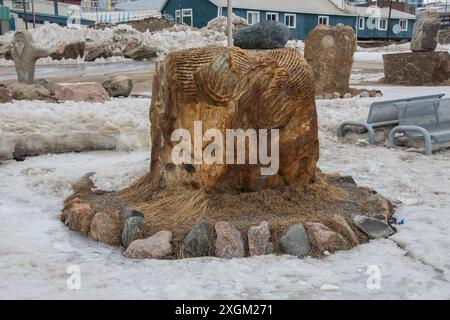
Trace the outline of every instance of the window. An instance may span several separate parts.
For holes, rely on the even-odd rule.
[[[249,25],[251,25],[256,24],[260,22],[260,13],[256,11],[248,11],[247,14],[247,21]]]
[[[388,20],[386,19],[379,19],[379,24],[378,29],[381,30],[387,30],[388,28]]]
[[[399,23],[400,25],[401,31],[408,31],[408,20],[404,19],[401,19]]]
[[[182,12],[182,22],[187,25],[192,26],[193,26],[193,10],[191,9],[183,9]]]
[[[21,0],[13,0],[12,3],[12,8],[14,9],[18,9],[22,10],[24,9],[23,5],[23,1]],[[25,9],[28,11],[30,11],[30,2],[31,1],[27,0],[25,2]]]
[[[279,20],[279,16],[278,13],[267,12],[266,15],[266,20],[274,21],[278,21]]]
[[[175,21],[181,23],[181,12],[180,10],[176,10],[175,13]]]
[[[285,14],[285,24],[290,28],[296,28],[296,15],[294,14]]]
[[[358,24],[359,31],[360,30],[364,30],[365,28],[365,18],[363,17],[359,17]]]
[[[327,25],[329,25],[329,17],[327,16],[319,16],[318,19],[318,24]]]

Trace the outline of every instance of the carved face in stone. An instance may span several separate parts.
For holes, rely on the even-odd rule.
[[[30,46],[32,42],[32,38],[30,32],[19,31],[14,34],[13,43],[14,49],[20,57],[22,55],[23,51],[26,46]]]

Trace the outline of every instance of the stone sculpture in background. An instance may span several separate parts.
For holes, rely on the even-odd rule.
[[[413,36],[411,44],[411,51],[416,52],[432,52],[436,49],[438,42],[438,35],[440,27],[441,22],[439,14],[437,10],[426,10],[418,13],[416,22],[414,26],[413,32]]]
[[[18,78],[19,83],[34,84],[35,66],[38,59],[50,56],[48,50],[34,47],[31,33],[27,31],[18,31],[14,33],[13,42],[13,47],[11,50],[11,57],[14,62]]]
[[[336,92],[343,95],[349,91],[349,85],[353,62],[353,57],[356,50],[356,35],[351,27],[340,24],[336,26],[319,25],[308,35],[305,47],[305,58],[311,66],[313,70],[316,83],[316,95],[334,94]]]
[[[440,20],[439,13],[435,10],[427,10],[418,13],[413,32],[413,38],[411,44],[411,48],[412,52],[406,52],[383,55],[385,76],[384,83],[422,86],[427,85],[446,85],[450,76],[450,54],[446,51],[435,51],[438,41],[438,34],[440,26]]]

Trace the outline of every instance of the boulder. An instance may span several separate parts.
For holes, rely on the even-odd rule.
[[[119,76],[115,76],[109,77],[102,82],[102,85],[109,94],[110,97],[121,97],[119,96],[127,97],[130,95],[133,88],[133,81],[129,78],[125,76],[117,75]]]
[[[100,83],[71,83],[69,84],[65,84],[61,86],[60,90],[57,91],[55,95],[56,99],[60,101],[65,101],[88,102],[104,102],[110,100],[110,96]]]
[[[126,249],[132,242],[136,240],[140,237],[145,225],[145,222],[143,217],[135,216],[127,219],[124,224],[122,234],[122,246]]]
[[[1,84],[0,85],[0,103],[4,103],[9,102],[12,100],[12,96],[7,87]]]
[[[209,255],[212,247],[211,236],[213,231],[211,226],[206,219],[194,225],[188,234],[185,238],[183,242],[185,251],[192,257],[201,257]]]
[[[439,51],[435,52],[417,52],[405,53],[387,54],[383,55],[384,65],[384,71],[385,75],[384,82],[390,84],[397,84],[421,86],[428,85],[433,85],[446,84],[450,76],[450,63],[449,65],[450,56],[447,51]]]
[[[50,57],[54,60],[72,59],[76,59],[80,57],[82,58],[84,55],[85,49],[86,47],[85,42],[72,42],[74,43],[62,44],[57,47],[54,51],[50,53]]]
[[[92,221],[94,217],[95,213],[89,204],[77,203],[73,203],[71,207],[63,211],[60,216],[60,219],[70,230],[77,231],[85,235],[89,234]]]
[[[85,48],[84,56],[84,60],[88,62],[92,62],[96,60],[98,58],[105,58],[105,59],[113,56],[113,51],[110,47],[110,46],[104,44],[101,44],[97,45],[90,45]]]
[[[133,241],[128,247],[125,252],[125,257],[133,259],[161,259],[172,255],[173,251],[171,243],[172,239],[172,233],[168,231],[161,231],[146,239],[138,240]]]
[[[122,208],[119,212],[119,216],[122,223],[122,224],[126,224],[125,223],[129,218],[134,217],[144,218],[144,213],[135,210],[131,210],[127,208]]]
[[[351,244],[355,245],[355,246],[359,244],[359,241],[356,235],[351,227],[346,220],[342,217],[338,215],[333,215],[332,219],[335,225],[339,228],[340,232]]]
[[[220,258],[225,258],[227,259],[244,257],[245,254],[243,241],[241,237],[241,233],[231,224],[226,222],[221,221],[216,223],[215,228],[216,233],[215,250],[215,255]]]
[[[349,26],[339,25],[335,26],[319,25],[312,31],[309,34],[306,41],[304,54],[306,59],[312,67],[316,82],[316,95],[332,94],[338,92],[342,95],[349,91],[349,84],[353,63],[353,59],[356,48],[356,37],[353,29]]]
[[[414,26],[412,39],[411,44],[411,50],[414,52],[432,52],[435,50],[439,40],[438,35],[441,23],[439,12],[436,10],[426,10],[420,11],[417,15],[415,24]]]
[[[247,51],[237,48],[209,47],[178,51],[168,54],[163,62],[158,63],[155,77],[152,104],[150,109],[152,148],[150,179],[150,188],[170,187],[189,185],[212,192],[256,191],[286,186],[300,186],[308,184],[314,179],[319,152],[317,117],[315,106],[314,83],[312,71],[300,53],[295,49],[266,50],[261,52]],[[241,165],[235,165],[236,159],[226,160],[224,146],[208,142],[198,145],[205,151],[202,158],[207,159],[207,150],[216,147],[224,152],[224,157],[211,164],[183,159],[174,164],[172,157],[174,149],[180,143],[172,140],[174,130],[185,129],[192,138],[195,132],[206,132],[209,128],[221,133],[224,143],[230,130],[241,128],[267,129],[268,136],[273,128],[279,128],[279,152],[275,151],[271,170],[267,164],[247,162]],[[254,151],[255,143],[250,147],[247,142],[242,148],[247,156],[250,149]]]
[[[284,233],[281,239],[281,243],[284,251],[284,253],[298,257],[305,257],[309,252],[311,248],[310,245],[309,240],[304,227],[302,224],[296,224],[290,226]]]
[[[287,26],[279,22],[266,20],[251,26],[244,27],[238,31],[234,37],[234,45],[243,49],[271,49],[284,48],[289,38],[289,30]]]
[[[8,88],[14,100],[35,100],[54,101],[54,97],[48,89],[42,85],[36,84],[15,83],[8,86]]]
[[[97,212],[93,218],[90,229],[90,235],[94,240],[113,246],[119,246],[121,242],[121,227],[119,221],[115,220],[106,214],[102,212]]]
[[[123,54],[124,57],[127,58],[137,61],[149,60],[147,61],[149,61],[157,57],[158,52],[157,49],[143,45],[141,45],[136,48],[130,49],[125,51]]]
[[[394,233],[393,229],[387,224],[377,219],[360,215],[358,215],[353,218],[353,222],[355,226],[370,237],[374,239],[382,238],[386,238],[390,236]]]
[[[270,230],[268,222],[264,221],[258,226],[253,226],[249,228],[248,233],[248,240],[249,252],[250,256],[256,256],[269,254],[273,253],[273,245],[270,241],[271,233],[270,235]]]
[[[55,83],[49,82],[48,80],[44,79],[38,79],[34,81],[35,85],[37,85],[41,86],[48,90],[53,97],[60,88],[61,90],[61,86]]]
[[[351,247],[343,237],[326,226],[320,223],[314,223],[310,222],[304,224],[312,243],[312,246],[317,249],[322,253],[327,251],[333,253],[337,251],[342,250],[350,249]]]

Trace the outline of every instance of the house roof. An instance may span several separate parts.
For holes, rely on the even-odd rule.
[[[350,6],[346,6],[345,11],[349,13],[352,13],[356,15],[365,17],[384,18],[389,18],[389,7],[380,8],[376,7],[362,7]],[[399,10],[392,9],[391,18],[398,19],[416,19],[416,16]]]
[[[324,14],[325,15],[355,15],[352,13],[347,13],[340,9],[328,0],[256,0],[233,0],[232,4],[234,8],[247,9],[273,11],[299,13]],[[227,0],[208,0],[217,6],[222,7],[227,7]]]

